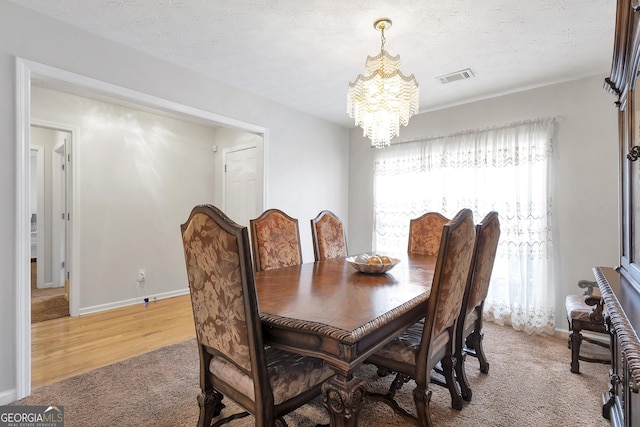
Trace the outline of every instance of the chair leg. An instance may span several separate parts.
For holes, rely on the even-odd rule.
[[[475,329],[467,338],[465,341],[465,345],[470,349],[474,351],[471,354],[479,359],[480,369],[481,373],[488,374],[490,366],[486,358],[483,348],[482,341],[483,343],[484,334]]]
[[[421,427],[433,427],[430,411],[430,402],[432,391],[428,389],[428,382],[426,387],[419,386],[414,389],[413,393],[414,399],[416,406],[417,415],[418,419],[418,425]]]
[[[454,358],[451,356],[445,356],[441,361],[443,372],[446,382],[451,398],[451,405],[453,409],[460,410],[462,409],[462,399],[458,389],[456,380],[454,376]]]
[[[480,365],[480,369],[481,373],[487,374],[489,371],[489,364],[486,358],[483,348],[483,342],[484,334],[480,331],[474,331],[475,335],[474,338],[476,341],[474,344],[476,348],[475,349]]]
[[[197,398],[200,409],[198,423],[198,427],[209,427],[213,418],[219,415],[225,406],[222,402],[224,396],[221,393],[214,389],[209,389],[199,394]]]
[[[466,376],[465,364],[466,354],[462,351],[457,351],[456,358],[455,370],[456,378],[459,384],[462,398],[466,401],[471,401],[472,397],[472,392],[468,380]]]
[[[571,366],[570,371],[573,373],[580,373],[579,360],[579,356],[582,339],[582,335],[579,329],[571,329],[569,335],[570,344],[571,352]]]

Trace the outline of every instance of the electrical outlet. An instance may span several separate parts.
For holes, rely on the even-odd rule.
[[[138,276],[133,282],[134,286],[138,288],[143,288],[145,287],[146,273],[145,269],[139,269]]]

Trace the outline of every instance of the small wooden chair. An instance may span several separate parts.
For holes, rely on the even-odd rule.
[[[427,212],[421,216],[410,220],[408,246],[408,253],[436,256],[438,253],[443,226],[450,220],[438,212]]]
[[[604,321],[603,310],[603,302],[601,296],[593,292],[593,288],[597,286],[596,282],[581,280],[578,284],[579,287],[586,288],[585,294],[581,295],[568,295],[566,298],[566,308],[569,326],[569,334],[568,345],[571,350],[571,367],[570,369],[572,373],[580,373],[579,361],[608,364],[612,362],[610,358],[601,358],[584,356],[580,354],[580,348],[583,340],[606,348],[611,348],[609,331],[608,331]],[[582,335],[582,331],[587,331],[600,334],[606,334],[608,339],[608,343]]]
[[[280,210],[276,209],[269,209],[257,218],[250,220],[251,236],[255,270],[260,271],[292,266],[302,264],[302,256],[298,220],[289,216]]]
[[[310,220],[311,224],[312,236],[315,260],[318,261],[347,256],[347,244],[343,225],[340,219],[330,211],[324,210],[318,214],[316,218]]]

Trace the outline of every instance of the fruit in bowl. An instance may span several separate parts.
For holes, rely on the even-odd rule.
[[[360,272],[372,274],[381,274],[387,272],[397,264],[400,260],[385,255],[375,254],[365,254],[349,257],[348,256],[347,261],[351,266]]]
[[[365,264],[367,263],[369,258],[370,258],[370,255],[366,254],[363,254],[356,256],[353,261],[360,264]]]
[[[367,264],[372,265],[379,264],[383,264],[383,263],[380,256],[374,255],[375,256],[371,256],[367,261]]]

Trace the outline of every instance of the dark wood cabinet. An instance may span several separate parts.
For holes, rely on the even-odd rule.
[[[640,88],[636,89],[637,78],[640,61],[640,0],[618,0],[611,74],[605,81],[605,88],[615,95],[619,121],[619,151],[620,251],[620,265],[616,268],[594,268],[594,273],[602,294],[606,309],[606,321],[612,336],[612,363],[609,389],[603,396],[603,415],[609,419],[612,426],[640,426],[640,344],[637,333],[640,329],[640,113]]]

